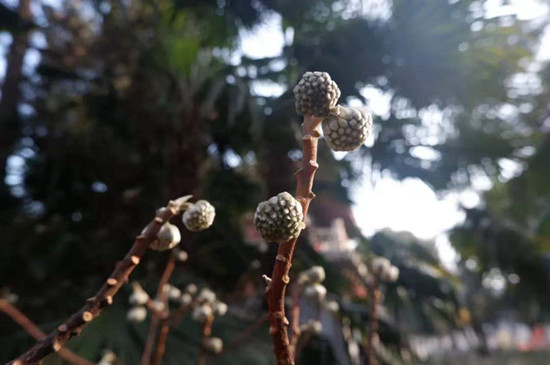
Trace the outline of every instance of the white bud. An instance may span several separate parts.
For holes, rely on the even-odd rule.
[[[322,324],[320,321],[314,320],[309,320],[308,323],[309,330],[314,334],[321,334],[322,330]]]
[[[129,303],[133,305],[145,305],[149,299],[149,295],[140,287],[140,289],[134,289],[133,293],[129,296]]]
[[[207,305],[202,305],[194,308],[191,315],[193,319],[194,320],[202,323],[206,321],[207,319],[213,315],[213,312],[211,306]]]
[[[337,301],[327,301],[325,304],[325,308],[330,312],[334,314],[337,314],[339,311],[340,307]]]
[[[181,235],[179,230],[176,226],[171,224],[167,222],[162,226],[157,235],[157,240],[151,243],[150,248],[157,251],[163,251],[168,250],[173,248],[180,243],[181,239]]]
[[[195,203],[191,205],[184,213],[182,217],[183,222],[187,229],[193,232],[196,232],[204,230],[210,227],[213,223],[215,216],[215,209],[208,201],[204,200],[200,200]]]
[[[326,288],[323,285],[316,283],[309,285],[305,288],[304,293],[305,296],[309,298],[317,301],[321,301],[325,299],[327,292]]]
[[[180,300],[181,304],[187,306],[191,304],[193,300],[192,296],[188,293],[183,293],[180,298]]]
[[[223,341],[219,338],[215,337],[211,337],[206,339],[203,344],[204,348],[211,352],[215,354],[218,354],[222,352],[223,348]]]
[[[117,358],[114,352],[113,352],[109,350],[103,350],[102,353],[102,357],[98,363],[96,364],[99,365],[115,365],[117,362]]]
[[[226,314],[228,309],[228,305],[222,302],[217,302],[215,303],[214,304],[214,311],[217,315],[222,316]]]
[[[152,303],[152,307],[155,311],[160,312],[164,311],[165,310],[165,306],[163,302],[159,300],[153,300]]]
[[[313,266],[308,270],[310,273],[310,278],[312,282],[316,283],[320,283],[324,281],[326,277],[325,269],[321,266]]]
[[[216,300],[216,295],[214,292],[207,288],[202,288],[196,298],[199,303],[204,304],[213,304]]]
[[[376,257],[371,261],[372,272],[377,275],[381,275],[383,271],[384,271],[391,266],[391,265],[390,261],[383,257]]]
[[[187,261],[188,257],[188,253],[187,252],[182,250],[178,250],[175,256],[177,261],[182,262],[183,262]]]
[[[170,286],[168,293],[168,299],[174,301],[178,301],[180,298],[182,294],[181,290],[174,286]]]
[[[147,311],[145,307],[139,306],[138,307],[134,307],[130,309],[127,313],[127,319],[132,322],[137,323],[143,322],[147,316]]]
[[[198,288],[196,284],[191,283],[186,286],[185,291],[190,294],[193,295],[196,293],[197,293]]]

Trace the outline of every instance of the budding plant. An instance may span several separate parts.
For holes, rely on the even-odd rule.
[[[26,352],[8,364],[17,365],[38,364],[51,353],[58,352],[65,358],[76,364],[88,365],[92,363],[63,348],[64,344],[73,337],[79,335],[86,325],[100,315],[102,310],[113,303],[113,299],[148,250],[159,251],[172,250],[159,284],[154,300],[137,282],[132,284],[132,293],[129,298],[131,308],[127,314],[127,319],[132,322],[142,322],[151,314],[150,329],[142,359],[142,364],[160,364],[164,352],[170,325],[178,322],[190,309],[202,308],[203,315],[198,319],[205,322],[202,347],[204,351],[220,352],[222,347],[221,340],[210,337],[211,325],[215,315],[224,315],[228,306],[216,299],[216,294],[204,288],[194,299],[197,289],[195,285],[188,285],[185,291],[171,285],[169,281],[177,262],[187,261],[187,252],[174,248],[182,241],[179,229],[168,221],[181,213],[184,226],[190,231],[197,232],[207,229],[212,225],[215,217],[215,209],[208,201],[200,200],[193,204],[189,202],[190,196],[185,196],[168,203],[166,207],[158,209],[154,218],[135,239],[134,244],[122,260],[117,263],[114,270],[97,293],[86,301],[83,307],[48,335],[44,334],[27,318],[4,299],[0,299],[0,309],[11,317],[39,341]],[[101,360],[101,364],[113,363],[117,360],[113,353],[106,353]],[[176,309],[171,312],[169,304],[176,305]]]
[[[315,173],[318,167],[317,158],[318,139],[321,135],[318,128],[322,126],[328,146],[335,151],[351,151],[360,147],[366,141],[372,127],[372,118],[369,113],[362,110],[337,105],[340,94],[340,90],[327,72],[306,72],[293,90],[294,91],[296,112],[304,117],[302,142],[303,146],[302,168],[296,173],[297,182],[296,197],[292,197],[289,193],[283,192],[258,205],[254,220],[257,230],[266,241],[279,245],[271,278],[265,277],[269,314],[270,330],[273,340],[275,356],[279,365],[290,365],[295,363],[296,340],[290,341],[287,328],[290,324],[285,313],[285,292],[290,280],[289,275],[293,254],[300,231],[305,228],[305,222],[310,202],[315,196],[312,190]],[[309,291],[322,297],[322,290],[318,287],[313,286]],[[299,328],[293,330],[295,339]]]

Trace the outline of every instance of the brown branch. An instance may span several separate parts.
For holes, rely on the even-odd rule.
[[[46,337],[46,334],[37,326],[23,313],[4,299],[0,299],[0,310],[10,317],[15,322],[23,328],[26,332],[37,340],[41,340]],[[58,352],[59,356],[67,361],[77,365],[93,365],[95,364],[81,357],[65,347],[61,347]]]
[[[210,337],[212,330],[212,325],[214,318],[214,316],[208,316],[204,324],[202,336],[201,346],[201,350],[198,361],[198,365],[206,365],[206,363],[207,349],[205,345],[208,340]]]
[[[370,304],[370,313],[371,311],[370,326],[368,336],[367,350],[368,362],[369,365],[377,365],[378,362],[375,351],[375,341],[377,341],[378,331],[378,300],[379,296],[378,289],[378,279],[374,274],[372,277],[372,283],[370,286],[371,297]]]
[[[164,352],[169,329],[168,318],[162,318],[158,315],[154,315],[151,320],[150,323],[149,331],[141,361],[141,365],[156,364],[160,364]],[[166,317],[169,317],[168,308],[168,298],[166,290],[164,288],[169,282],[175,268],[176,258],[174,251],[171,251],[170,255],[158,285],[156,297],[156,300],[161,301],[164,305]],[[156,350],[154,359],[151,358],[155,347],[155,338],[157,341]],[[157,330],[160,325],[162,327],[158,337],[156,336]]]
[[[290,346],[287,329],[289,323],[285,315],[285,307],[284,307],[286,287],[290,280],[289,273],[293,254],[297,239],[296,238],[279,245],[270,284],[267,291],[270,326],[270,332],[272,335],[274,346],[274,350],[277,360],[277,365],[294,365],[294,358]],[[297,183],[297,199],[301,203],[305,220],[310,202],[315,196],[312,190],[314,175],[318,167],[317,160],[317,149],[319,134],[317,128],[322,119],[311,116],[306,116],[303,124],[304,134],[302,139],[303,147],[303,155],[302,168],[296,173]]]
[[[300,300],[302,295],[303,289],[302,285],[296,285],[293,289],[292,303],[291,318],[291,326],[290,347],[292,352],[295,352],[296,346],[301,333],[300,326]]]
[[[117,263],[113,272],[99,291],[93,297],[89,298],[84,306],[45,338],[37,343],[30,349],[8,364],[17,365],[35,364],[48,355],[59,350],[67,341],[75,335],[79,335],[85,325],[101,314],[102,309],[112,304],[113,298],[128,278],[155,239],[161,227],[173,217],[180,212],[180,207],[191,196],[186,196],[169,202],[166,208],[158,210],[155,217],[140,235],[136,237],[134,244],[123,259]]]

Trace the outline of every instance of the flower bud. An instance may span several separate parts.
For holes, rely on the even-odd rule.
[[[137,306],[130,309],[127,314],[127,319],[132,322],[137,323],[143,322],[146,318],[147,316],[147,312],[146,308],[141,306]]]
[[[168,250],[173,248],[179,244],[181,240],[181,235],[179,230],[176,226],[171,224],[167,221],[160,229],[157,235],[157,239],[151,243],[150,248],[157,251],[163,251]]]
[[[214,311],[216,315],[222,316],[226,314],[228,309],[228,305],[222,302],[215,302],[214,305]]]
[[[211,337],[204,340],[203,344],[204,348],[209,351],[215,354],[220,354],[223,349],[223,341],[219,338],[213,337]]]
[[[129,303],[133,305],[145,305],[149,299],[149,296],[141,286],[137,283],[133,283],[133,291],[131,295],[129,297]]]
[[[338,114],[332,114],[323,119],[322,126],[324,136],[327,143],[333,151],[351,151],[360,147],[366,140],[372,128],[372,116],[368,112],[358,108],[345,108],[340,106],[338,109]]]
[[[193,320],[203,323],[204,322],[210,317],[213,315],[213,311],[210,305],[202,305],[194,308],[191,315]]]
[[[298,84],[294,87],[293,92],[295,96],[295,106],[298,114],[306,116],[325,117],[334,109],[340,96],[340,91],[336,83],[333,81],[328,73],[315,71],[316,72],[306,72],[302,77]]]
[[[266,201],[260,203],[255,211],[254,221],[256,229],[266,241],[280,243],[288,241],[293,238],[297,237],[302,229],[304,228],[302,206],[294,197],[287,192],[282,192]]]
[[[189,231],[196,232],[204,230],[210,227],[214,221],[215,215],[215,209],[208,201],[204,200],[200,200],[190,206],[184,213],[182,219],[185,226]]]
[[[316,301],[322,301],[325,299],[327,292],[326,288],[323,285],[316,283],[309,285],[305,288],[304,293],[305,296]]]

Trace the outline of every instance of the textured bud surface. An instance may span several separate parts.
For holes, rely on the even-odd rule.
[[[356,108],[346,108],[339,106],[337,114],[332,114],[323,119],[322,126],[324,136],[327,143],[332,150],[337,151],[351,151],[360,147],[366,140],[372,127],[372,118],[371,114],[364,110]]]
[[[257,230],[266,241],[271,242],[282,243],[298,236],[301,230],[304,226],[303,221],[302,205],[291,195],[287,192],[283,192],[259,204],[255,213],[254,222]]]
[[[215,208],[207,201],[203,200],[199,200],[185,211],[183,215],[183,222],[187,229],[190,231],[196,232],[204,230],[210,227],[214,221],[215,215]]]
[[[171,249],[180,243],[181,239],[181,235],[179,229],[175,226],[169,223],[165,223],[158,232],[157,236],[157,240],[151,243],[150,248],[157,251],[163,251]]]
[[[330,112],[334,109],[340,96],[340,91],[336,83],[333,81],[328,73],[315,71],[316,72],[306,72],[293,90],[295,97],[295,105],[297,113],[301,115],[310,115],[318,117],[323,117],[328,116]]]

